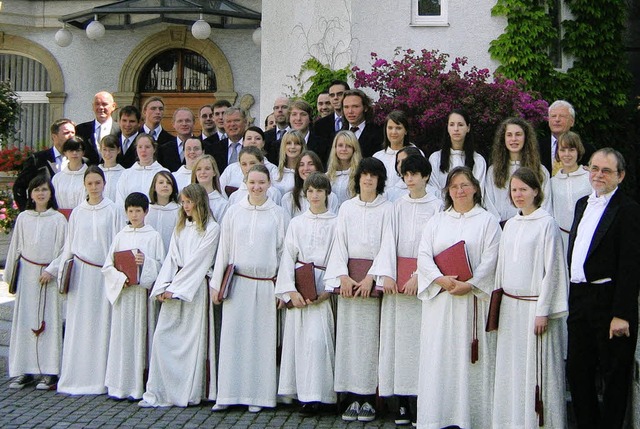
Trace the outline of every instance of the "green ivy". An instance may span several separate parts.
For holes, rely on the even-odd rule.
[[[337,70],[333,70],[327,65],[323,64],[313,56],[303,63],[297,76],[292,77],[296,85],[289,85],[290,95],[293,98],[301,98],[308,102],[314,108],[314,112],[317,113],[316,108],[317,95],[324,91],[328,90],[330,83],[335,80],[342,80],[346,82],[351,73],[349,66]],[[307,78],[304,77],[310,73],[312,74]],[[306,87],[311,83],[308,89]]]

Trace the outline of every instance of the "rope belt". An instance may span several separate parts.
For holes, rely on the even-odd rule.
[[[298,260],[296,260],[296,263],[301,263],[299,264],[305,265],[312,264],[315,269],[320,269],[318,270],[326,271],[326,267],[317,265],[314,263],[309,263]]]
[[[75,254],[72,256],[85,264],[86,264],[93,267],[100,268],[101,270],[102,266],[103,265],[99,265],[86,260]]]
[[[234,275],[245,278],[253,280],[262,281],[270,281],[274,283],[274,286],[277,278],[277,276],[275,276],[268,278],[255,277],[247,275],[242,274],[237,272],[235,272]]]
[[[518,295],[514,295],[510,294],[505,291],[503,293],[504,295],[513,299],[525,301],[533,302],[537,301],[538,297],[538,295],[527,295],[529,296],[521,295],[523,296]]]
[[[20,255],[20,258],[31,264],[42,267],[46,267],[52,262],[46,263],[41,263],[33,261],[27,258],[22,255]]]
[[[562,228],[560,226],[559,228],[560,230],[565,233],[570,234],[570,231]]]

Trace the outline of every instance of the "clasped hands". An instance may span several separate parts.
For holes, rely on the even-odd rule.
[[[467,294],[471,291],[473,287],[470,283],[464,282],[457,280],[457,276],[442,276],[435,279],[434,282],[443,289],[452,295],[458,296],[462,296]]]

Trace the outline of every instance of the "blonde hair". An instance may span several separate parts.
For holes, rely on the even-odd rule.
[[[353,154],[351,158],[349,167],[350,175],[348,189],[351,197],[355,196],[355,188],[354,173],[362,158],[361,149],[357,138],[354,133],[348,130],[341,130],[335,135],[332,145],[329,157],[327,172],[327,176],[332,183],[336,180],[337,175],[337,171],[341,171],[340,161],[339,160],[336,153],[336,149],[339,138],[343,138],[345,143],[349,146],[353,148]]]
[[[191,184],[182,189],[179,195],[191,200],[194,204],[194,209],[192,212],[191,220],[195,223],[198,231],[203,232],[206,230],[207,224],[211,215],[208,196],[206,191],[200,184]],[[187,217],[186,213],[181,206],[175,232],[178,234],[185,228]]]
[[[278,181],[282,180],[284,173],[284,169],[286,165],[287,161],[286,150],[285,151],[286,144],[292,141],[297,142],[301,147],[301,154],[306,148],[306,142],[304,137],[300,132],[296,131],[290,131],[285,133],[281,141],[279,154],[278,173]]]
[[[191,184],[198,184],[196,172],[198,166],[201,162],[208,161],[211,163],[214,172],[214,176],[212,180],[212,185],[215,191],[221,192],[220,188],[219,177],[220,176],[216,161],[211,155],[201,155],[196,161],[192,169],[191,176]]]

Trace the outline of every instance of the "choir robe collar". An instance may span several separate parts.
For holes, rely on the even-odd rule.
[[[320,214],[316,214],[312,213],[310,209],[305,211],[302,215],[306,218],[311,219],[332,219],[336,217],[337,215],[328,210],[325,212]]]
[[[471,210],[465,213],[459,213],[453,209],[453,206],[446,210],[445,213],[449,216],[453,217],[454,218],[464,218],[462,217],[468,218],[476,216],[485,212],[487,211],[480,206],[476,204]]]
[[[68,175],[75,176],[84,175],[84,174],[88,167],[88,165],[83,163],[80,169],[75,171],[69,170],[68,165],[64,167],[60,172]]]
[[[58,211],[52,208],[48,208],[46,211],[42,212],[38,212],[34,210],[28,210],[24,211],[25,215],[27,215],[33,217],[48,217],[53,216],[59,213]]]
[[[551,216],[547,211],[540,207],[530,214],[528,215],[523,215],[521,211],[518,211],[518,212],[514,217],[515,220],[524,221],[537,220],[545,217],[549,217]]]
[[[147,166],[144,166],[140,165],[139,161],[136,161],[131,168],[131,169],[136,170],[165,170],[165,169],[162,165],[157,162],[159,161],[154,161],[151,165]]]
[[[410,203],[430,203],[438,200],[439,199],[435,196],[431,194],[425,194],[422,198],[414,199],[410,197],[409,193],[408,193],[404,195],[403,194],[402,199]]]
[[[241,199],[238,203],[241,206],[246,209],[251,210],[264,211],[269,210],[278,205],[274,201],[267,197],[266,202],[259,206],[252,205],[249,201],[249,195],[247,195],[246,198]]]
[[[149,207],[153,207],[155,210],[162,211],[173,211],[178,210],[180,206],[175,202],[171,201],[166,205],[164,206],[157,204],[153,204]]]
[[[588,175],[589,172],[582,167],[584,166],[579,165],[577,170],[573,172],[569,173],[566,174],[562,172],[562,169],[558,171],[554,177],[562,179],[565,179],[569,177],[574,177],[579,176]]]
[[[355,205],[365,207],[377,207],[388,201],[387,198],[380,194],[381,195],[377,195],[373,202],[364,202],[361,200],[359,195],[357,195],[351,200],[353,201]]]
[[[145,224],[142,228],[135,228],[130,225],[127,225],[123,228],[122,232],[129,233],[145,233],[155,231],[153,227]]]

